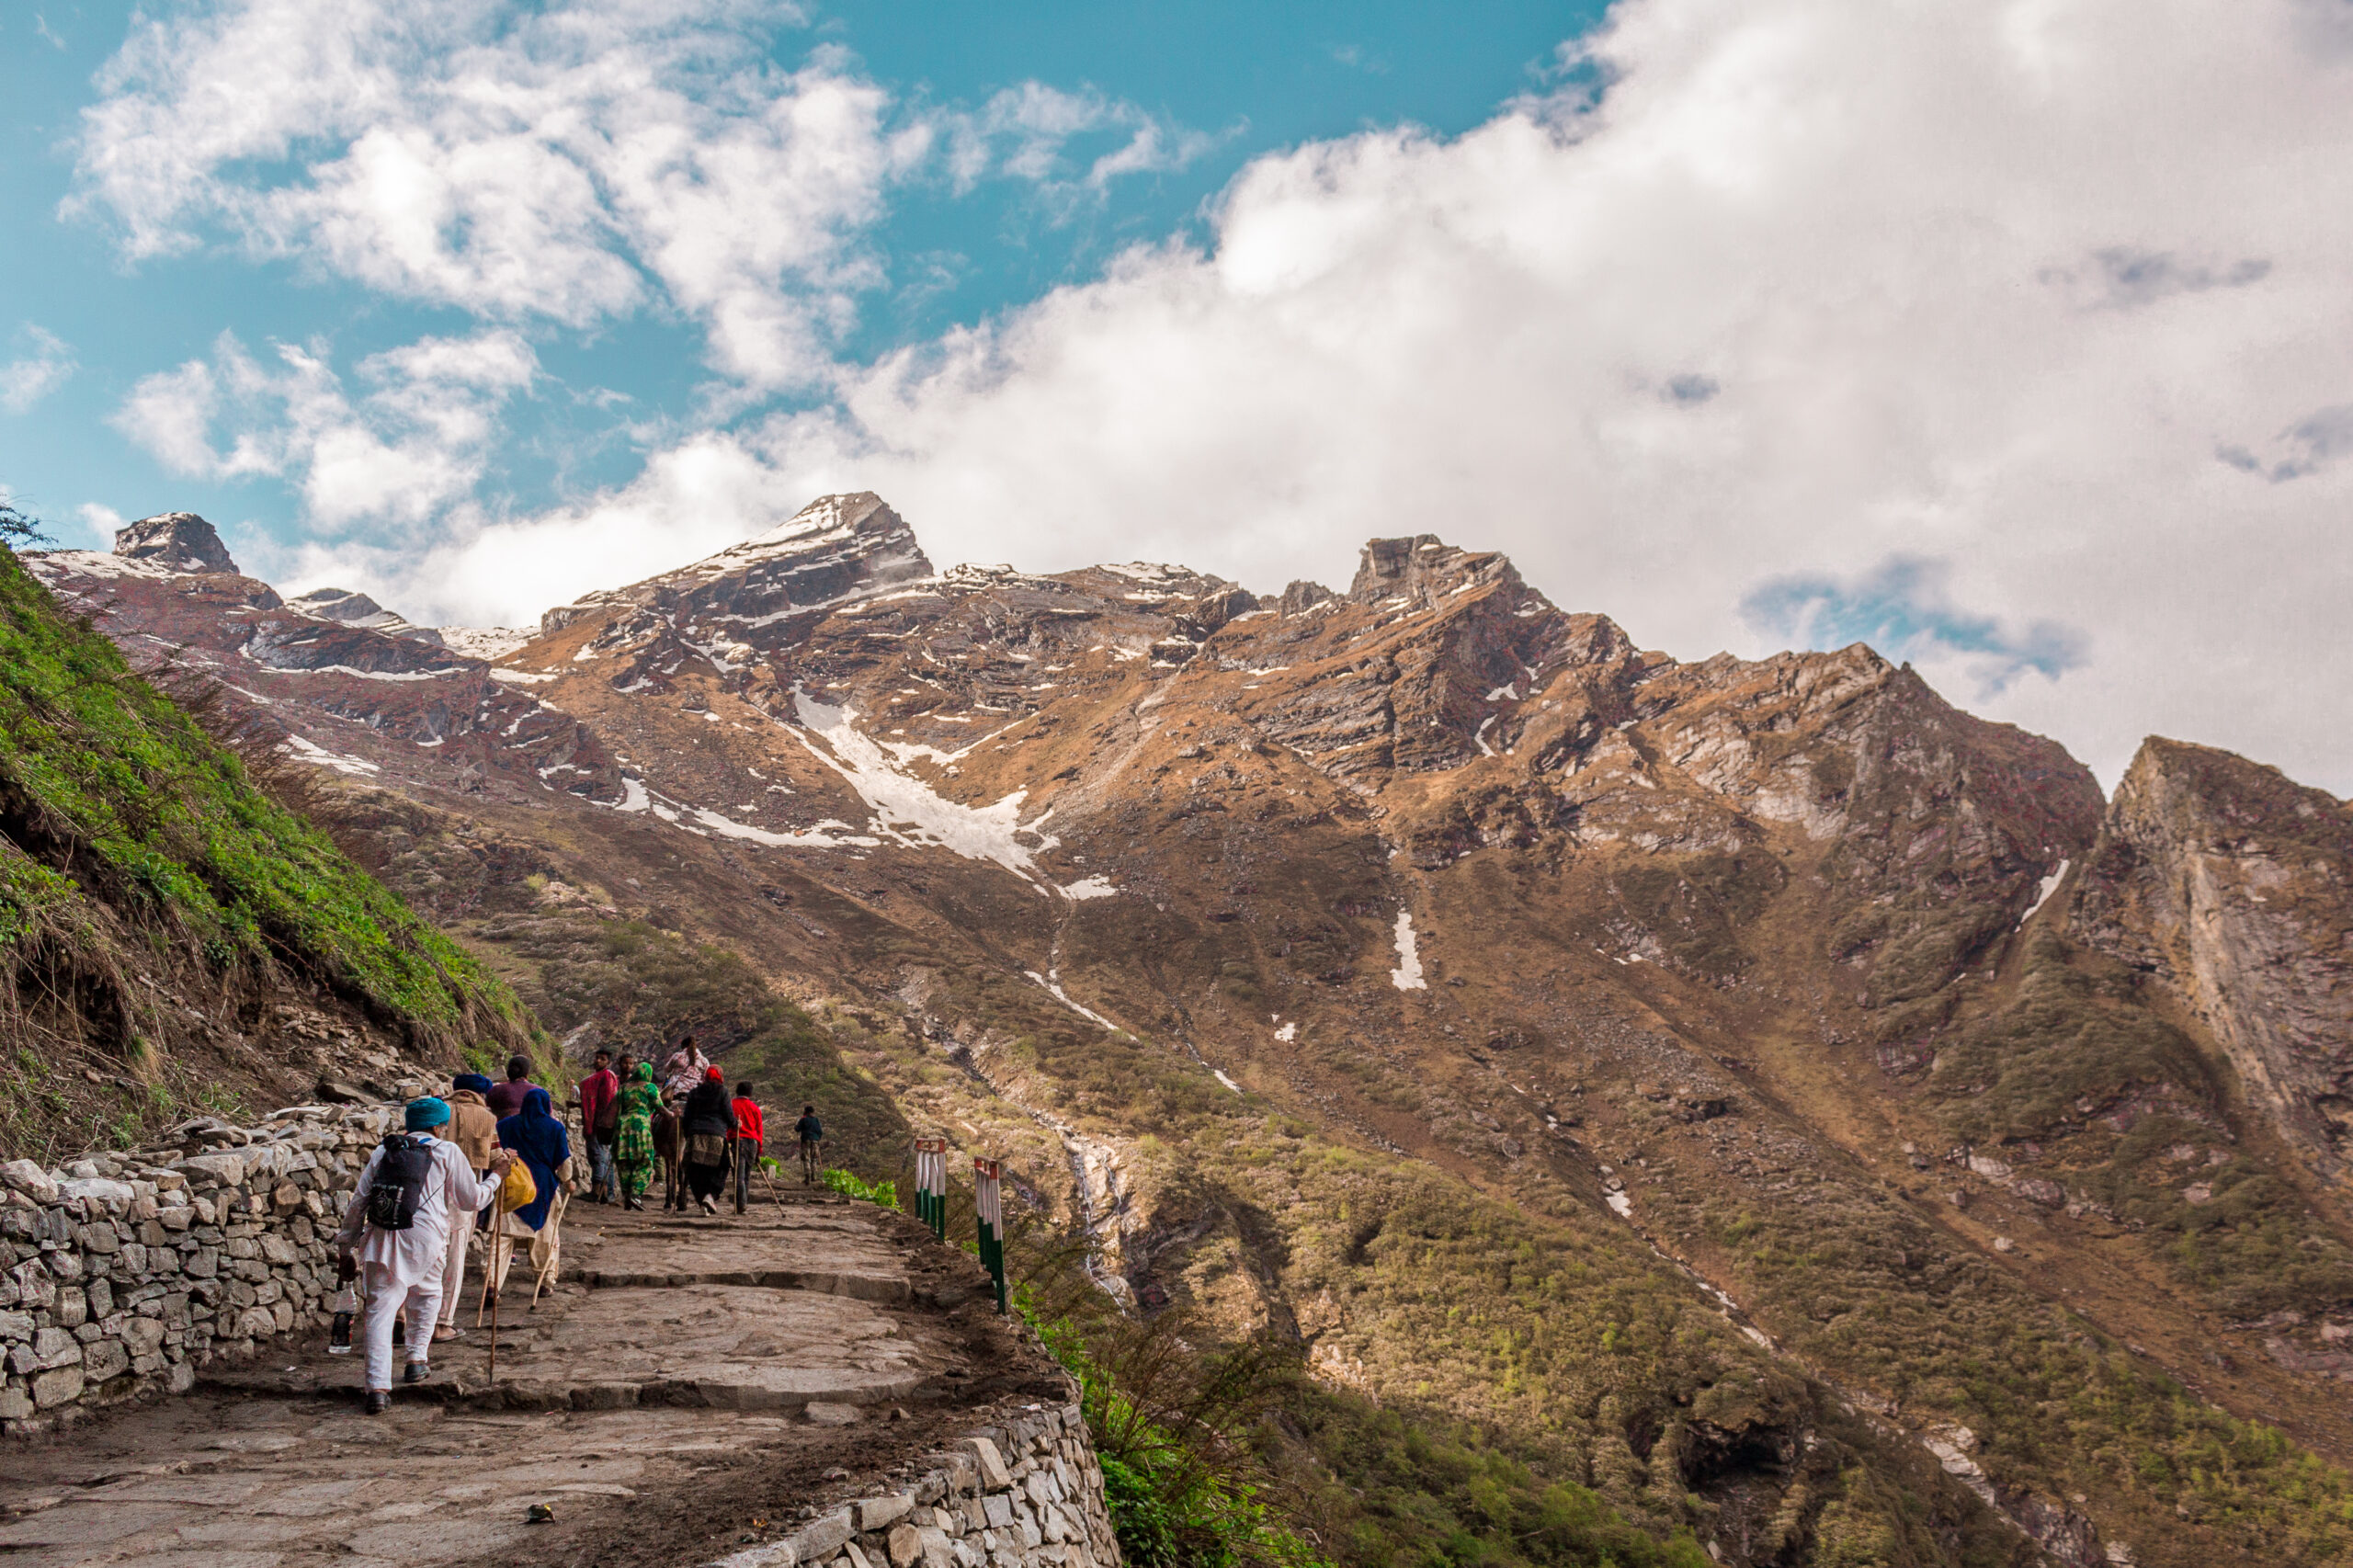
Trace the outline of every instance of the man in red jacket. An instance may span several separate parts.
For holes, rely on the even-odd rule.
[[[733,1138],[735,1212],[740,1215],[746,1211],[751,1174],[756,1167],[764,1146],[764,1130],[761,1108],[753,1097],[755,1085],[748,1081],[738,1083],[733,1107],[737,1124]]]
[[[615,1196],[614,1145],[617,1139],[619,1080],[611,1069],[609,1050],[599,1049],[595,1052],[592,1074],[576,1085],[584,1135],[589,1151],[592,1177],[591,1201],[609,1204]]]

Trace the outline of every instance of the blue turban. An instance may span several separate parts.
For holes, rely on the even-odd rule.
[[[483,1074],[470,1072],[455,1075],[452,1084],[453,1089],[472,1091],[478,1094],[487,1095],[493,1087],[491,1080]]]
[[[412,1100],[406,1104],[404,1127],[407,1131],[425,1131],[450,1121],[452,1114],[449,1104],[437,1097],[426,1096]]]

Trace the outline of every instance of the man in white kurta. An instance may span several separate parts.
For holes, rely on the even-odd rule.
[[[480,1180],[457,1145],[432,1134],[450,1122],[450,1108],[441,1099],[428,1098],[409,1102],[404,1119],[408,1133],[425,1135],[433,1164],[409,1229],[383,1231],[367,1224],[367,1196],[386,1152],[380,1145],[363,1169],[338,1233],[338,1256],[356,1258],[364,1278],[368,1299],[364,1319],[365,1383],[372,1414],[390,1397],[393,1324],[406,1311],[409,1381],[421,1381],[441,1301],[451,1225],[469,1224],[492,1195],[512,1155],[501,1150],[484,1178]]]

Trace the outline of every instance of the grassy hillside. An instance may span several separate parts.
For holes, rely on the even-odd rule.
[[[12,1153],[128,1137],[142,1122],[232,1087],[239,1048],[266,1053],[273,1008],[296,1002],[416,1055],[449,1058],[463,1044],[526,1045],[529,1018],[511,990],[348,859],[313,823],[256,788],[246,766],[165,694],[133,673],[113,642],[68,617],[9,551],[0,548],[0,1040],[15,1085],[0,1136]],[[88,1085],[112,1091],[89,1106]],[[245,1063],[267,1080],[272,1062]]]

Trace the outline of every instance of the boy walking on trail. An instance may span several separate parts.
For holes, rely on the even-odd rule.
[[[747,1211],[750,1176],[756,1168],[765,1145],[762,1109],[754,1098],[755,1085],[747,1081],[738,1083],[733,1107],[737,1122],[733,1139],[734,1172],[734,1208],[738,1216]]]
[[[430,1096],[410,1101],[404,1109],[404,1132],[389,1135],[370,1157],[360,1177],[337,1235],[338,1276],[346,1279],[364,1272],[368,1299],[364,1318],[366,1409],[373,1416],[389,1407],[393,1328],[404,1312],[408,1320],[406,1383],[422,1383],[429,1374],[428,1352],[445,1289],[457,1288],[445,1275],[450,1226],[466,1224],[493,1192],[514,1156],[503,1149],[489,1156],[485,1179],[479,1181],[458,1145],[437,1134],[448,1130],[452,1116],[448,1103]]]
[[[823,1133],[822,1125],[815,1113],[813,1105],[804,1105],[803,1113],[794,1125],[805,1187],[815,1185],[818,1177]]]

